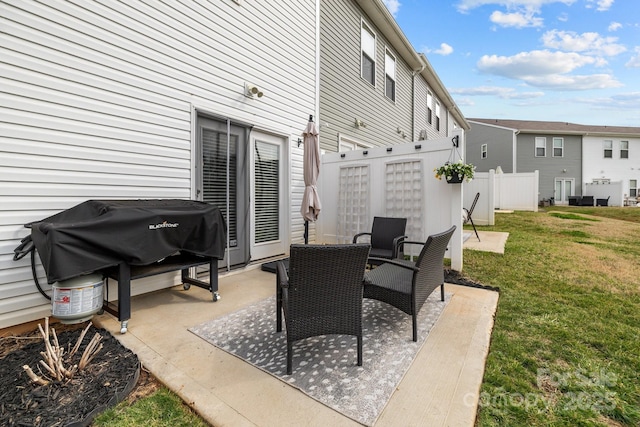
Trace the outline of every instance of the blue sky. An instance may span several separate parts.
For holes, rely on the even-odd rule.
[[[410,42],[418,52],[424,53],[465,117],[560,121],[591,125],[640,126],[640,11],[640,0],[383,0]]]

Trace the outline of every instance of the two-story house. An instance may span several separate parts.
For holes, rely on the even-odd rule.
[[[570,196],[580,196],[584,194],[585,184],[597,181],[602,182],[621,181],[624,194],[637,194],[637,182],[640,178],[640,127],[617,127],[584,125],[562,122],[533,121],[473,118],[468,120],[472,128],[467,132],[466,160],[475,165],[477,171],[483,172],[500,167],[505,172],[526,172],[539,171],[539,199],[554,199],[555,203],[566,204]]]
[[[331,152],[404,143],[417,140],[433,139],[450,135],[453,129],[470,129],[468,124],[425,56],[415,50],[382,2],[378,0],[329,1],[323,0],[321,4],[320,39],[320,114],[319,119],[321,148]]]
[[[240,268],[263,259],[287,254],[290,243],[303,241],[303,220],[299,213],[304,185],[302,174],[303,149],[298,142],[311,114],[319,125],[321,147],[327,151],[392,144],[446,136],[456,127],[468,129],[468,125],[423,54],[416,53],[381,0],[317,0],[254,2],[232,0],[183,3],[149,3],[134,0],[127,2],[0,2],[0,55],[0,309],[0,328],[41,318],[50,314],[50,306],[35,286],[28,257],[14,262],[13,251],[28,232],[23,225],[45,218],[90,199],[193,199],[215,204],[222,209],[228,226],[229,244],[220,268]],[[138,281],[133,292],[142,293],[175,285],[177,275],[169,274]],[[50,291],[40,262],[35,270],[46,291]]]

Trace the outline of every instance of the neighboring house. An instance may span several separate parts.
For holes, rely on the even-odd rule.
[[[585,184],[596,182],[607,182],[621,181],[624,194],[637,194],[637,185],[640,180],[640,127],[620,127],[584,125],[562,122],[532,121],[468,118],[471,128],[467,133],[466,160],[477,167],[477,171],[486,172],[499,166],[503,172],[528,172],[539,171],[539,200],[554,198],[556,203],[567,204],[569,196],[582,196],[585,190]]]
[[[343,1],[321,0],[320,45],[320,107],[319,126],[321,149],[331,152],[398,144],[417,140],[434,139],[449,136],[454,128],[469,130],[469,126],[423,54],[417,53],[380,0],[363,0]]]
[[[299,212],[303,183],[301,171],[302,151],[296,144],[310,116],[318,114],[318,4],[316,0],[256,2],[250,1],[150,2],[25,2],[0,2],[0,305],[0,328],[49,316],[50,304],[35,288],[28,257],[13,262],[13,250],[28,233],[23,224],[44,218],[89,199],[145,199],[164,198],[197,199],[217,204],[224,210],[230,227],[229,264],[241,267],[251,260],[287,253],[291,240],[303,240],[303,222]],[[174,285],[175,274],[139,280],[132,291],[139,293]],[[230,160],[230,210],[226,212],[227,155]],[[260,162],[266,162],[273,173],[263,177],[256,173]],[[267,200],[253,196],[261,189],[273,196]],[[41,283],[46,283],[41,266],[37,267]],[[250,86],[256,87],[255,94],[248,93]]]

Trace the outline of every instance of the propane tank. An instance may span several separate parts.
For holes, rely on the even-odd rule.
[[[102,275],[96,274],[88,274],[63,281],[55,282],[52,286],[53,293],[52,300],[52,315],[58,319],[64,324],[69,324],[80,323],[89,320],[96,313],[101,310],[103,303],[103,287],[104,283]]]

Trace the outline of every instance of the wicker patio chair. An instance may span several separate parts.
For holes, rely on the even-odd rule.
[[[364,232],[356,234],[353,238],[353,244],[357,243],[362,236],[370,236],[371,249],[370,254],[370,258],[380,258],[385,259],[402,258],[404,254],[395,252],[400,247],[398,243],[407,238],[405,234],[407,218],[379,217],[374,217],[371,232]],[[371,265],[378,265],[382,262],[374,260]]]
[[[362,367],[362,325],[363,279],[370,248],[370,244],[349,244],[345,245],[291,245],[288,274],[283,261],[276,264],[277,274],[277,331],[282,332],[282,314],[284,313],[287,343],[287,375],[292,374],[293,342],[313,336],[335,334],[353,335],[357,337],[357,364]]]
[[[441,300],[444,300],[444,269],[443,262],[446,248],[457,226],[453,226],[447,231],[429,236],[426,242],[404,241],[399,244],[416,244],[423,245],[421,252],[415,262],[400,259],[388,260],[382,260],[382,264],[365,273],[364,297],[381,301],[393,306],[412,316],[413,328],[413,341],[417,341],[417,314],[431,293],[440,285],[441,291]]]

